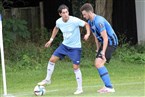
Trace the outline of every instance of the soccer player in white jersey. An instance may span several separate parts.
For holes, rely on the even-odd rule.
[[[60,59],[62,59],[65,57],[63,56],[68,56],[71,60],[73,64],[73,67],[77,83],[77,90],[73,93],[76,94],[81,94],[83,92],[82,85],[82,75],[81,71],[79,67],[81,55],[81,45],[80,28],[78,27],[85,27],[87,32],[84,37],[84,40],[87,40],[89,38],[90,34],[90,28],[88,23],[76,17],[70,16],[69,14],[69,10],[67,6],[63,4],[64,5],[60,5],[58,9],[58,12],[61,17],[56,21],[56,25],[53,30],[50,40],[45,44],[45,47],[50,47],[51,44],[59,30],[60,29],[63,35],[63,41],[61,45],[55,50],[53,54],[49,60],[47,70],[47,74],[45,79],[38,83],[38,85],[43,85],[52,83],[51,82],[51,76],[54,70],[55,63]]]

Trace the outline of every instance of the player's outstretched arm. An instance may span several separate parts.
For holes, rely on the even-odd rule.
[[[53,41],[59,30],[56,26],[55,26],[52,32],[51,38],[50,39],[45,45],[45,47],[50,47],[52,42],[53,42]]]

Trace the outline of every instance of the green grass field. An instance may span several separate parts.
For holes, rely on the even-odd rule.
[[[123,62],[118,60],[114,59],[108,64],[106,65],[110,74],[112,82],[116,91],[115,93],[107,94],[101,94],[97,93],[97,90],[101,88],[103,84],[98,74],[98,73],[93,64],[93,59],[89,60],[91,59],[86,60],[82,59],[81,68],[83,76],[83,87],[84,93],[80,95],[74,95],[73,93],[76,89],[76,83],[75,76],[73,71],[71,62],[67,60],[60,61],[56,64],[54,74],[53,72],[52,80],[52,84],[47,86],[46,87],[46,91],[47,91],[44,97],[60,97],[58,96],[65,97],[115,97],[145,97],[145,74],[144,69],[145,71],[145,65],[143,64],[139,64]],[[45,66],[41,69],[35,70],[29,70],[31,69],[25,70],[16,70],[16,71],[12,68],[6,67],[7,80],[8,95],[12,95],[15,97],[36,97],[33,93],[33,89],[39,81],[40,81],[45,78],[46,72],[47,62]],[[3,93],[2,84],[2,79],[0,79],[1,84],[0,85],[1,90],[0,93],[1,97]],[[0,78],[2,78],[2,75],[0,75]]]

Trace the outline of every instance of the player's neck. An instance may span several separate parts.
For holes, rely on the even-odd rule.
[[[95,17],[95,14],[94,13],[90,13],[90,20],[93,21]]]
[[[63,20],[62,18],[63,22],[67,22],[69,19],[69,15],[68,18],[64,19]]]

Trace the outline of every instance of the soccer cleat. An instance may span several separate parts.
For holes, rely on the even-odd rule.
[[[104,86],[103,88],[97,91],[97,92],[102,93],[111,93],[115,92],[115,89],[113,88],[108,88]]]
[[[83,93],[83,90],[81,89],[77,89],[74,93],[75,95]]]
[[[43,86],[47,84],[51,84],[51,80],[43,80],[40,82],[36,84]]]

